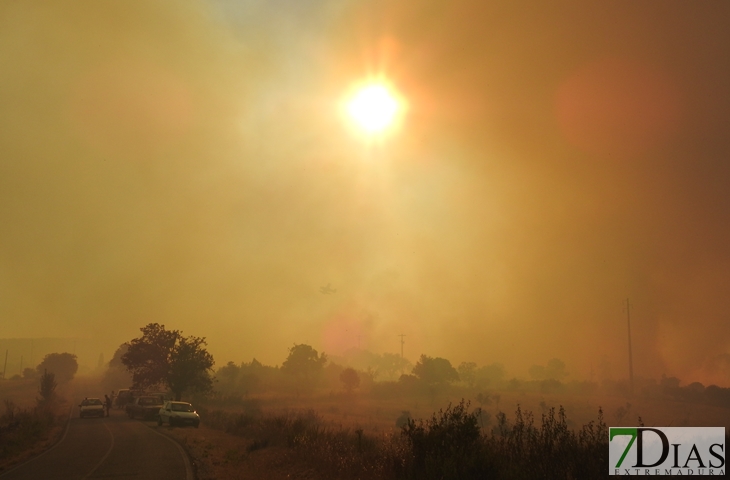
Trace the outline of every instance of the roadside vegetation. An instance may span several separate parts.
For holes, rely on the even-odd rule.
[[[536,421],[531,412],[525,412],[518,406],[513,418],[501,413],[491,428],[481,428],[481,408],[470,410],[468,402],[462,401],[455,405],[449,405],[426,419],[407,419],[401,427],[393,432],[376,435],[365,434],[362,429],[333,426],[312,410],[263,415],[255,403],[247,405],[242,412],[234,413],[219,410],[203,412],[209,427],[220,429],[230,434],[249,439],[247,454],[270,447],[285,447],[291,450],[298,461],[322,478],[401,479],[557,478],[599,478],[607,475],[607,427],[600,409],[596,421],[589,423],[576,431],[570,428],[563,408],[549,410]]]
[[[39,449],[41,450],[56,439],[68,417],[68,411],[65,399],[56,392],[58,384],[54,373],[45,371],[32,383],[36,386],[38,395],[34,405],[22,407],[18,406],[15,402],[7,398],[3,400],[4,411],[0,417],[0,471],[23,458],[25,454],[32,453]],[[29,383],[27,379],[14,381]]]
[[[530,367],[524,376],[508,376],[503,364],[495,363],[480,366],[471,361],[455,365],[445,358],[421,355],[414,365],[396,354],[378,354],[354,348],[341,356],[328,355],[304,344],[293,344],[280,366],[265,365],[253,358],[250,362],[229,362],[215,370],[204,337],[184,337],[181,332],[153,323],[140,329],[142,335],[121,345],[97,381],[108,390],[160,388],[175,398],[192,402],[201,417],[203,428],[194,432],[170,428],[168,433],[179,439],[196,459],[201,479],[239,477],[238,471],[267,472],[266,478],[288,478],[293,471],[302,478],[405,479],[537,478],[595,478],[607,476],[608,426],[648,425],[653,426],[729,426],[730,389],[714,385],[706,386],[696,382],[685,385],[675,377],[664,376],[657,380],[636,377],[632,395],[628,381],[611,377],[608,367],[600,366],[597,380],[574,378],[560,358]],[[77,368],[75,355],[50,353],[36,369],[25,369],[23,376],[1,382],[3,386],[33,382],[35,402],[19,405],[6,398],[0,421],[0,470],[23,453],[52,444],[53,432],[61,430],[64,401],[55,391],[73,378]],[[218,444],[205,439],[215,432]]]
[[[608,426],[644,425],[641,415],[646,415],[650,425],[726,425],[730,406],[730,389],[693,383],[683,387],[677,378],[663,376],[659,381],[636,378],[634,395],[630,395],[627,382],[606,377],[598,381],[571,379],[565,364],[557,358],[530,368],[526,377],[508,377],[502,364],[481,365],[465,362],[455,367],[446,359],[422,355],[415,364],[401,363],[399,375],[378,366],[392,362],[376,354],[355,350],[343,358],[323,354],[306,345],[293,345],[281,367],[264,365],[255,359],[237,364],[230,362],[216,370],[216,385],[213,394],[193,398],[205,425],[241,439],[241,449],[231,449],[216,457],[216,464],[242,467],[275,456],[271,469],[288,459],[290,471],[309,472],[301,478],[406,479],[536,478],[602,478],[608,475]]]

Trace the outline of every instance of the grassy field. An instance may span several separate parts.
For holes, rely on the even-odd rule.
[[[200,409],[205,427],[199,431],[179,430],[171,432],[186,444],[201,470],[202,478],[393,478],[516,478],[592,478],[605,475],[607,459],[607,427],[612,426],[730,426],[730,411],[725,408],[666,400],[595,396],[547,395],[530,392],[493,392],[487,397],[462,390],[451,395],[404,396],[393,398],[365,394],[325,393],[306,395],[261,395],[230,403],[211,402]],[[444,445],[457,445],[456,450],[445,456],[440,454]],[[408,412],[411,422],[404,423],[404,412]],[[480,433],[475,438],[473,426]]]
[[[447,391],[405,394],[375,389],[365,392],[320,391],[303,394],[275,392],[237,397],[202,399],[195,402],[204,424],[198,430],[151,426],[175,438],[183,444],[194,461],[199,479],[310,479],[346,478],[369,479],[444,478],[531,478],[543,476],[582,478],[604,475],[607,451],[606,427],[615,426],[723,426],[730,430],[730,409],[675,400],[596,395],[544,394],[536,392],[503,390],[479,391],[453,387]],[[37,405],[38,379],[0,382],[0,400],[5,400],[2,426],[10,424],[9,409],[30,413]],[[62,430],[58,421],[39,434],[29,435],[1,460],[0,467],[12,465],[51,446]],[[57,389],[61,397],[104,396],[97,379],[80,377]],[[444,445],[456,446],[443,455]]]
[[[211,403],[208,408],[229,411],[241,411],[252,408],[274,414],[296,411],[315,410],[326,424],[351,428],[360,428],[371,434],[395,432],[397,420],[405,410],[414,418],[429,418],[434,411],[459,402],[463,399],[470,402],[472,408],[478,407],[485,411],[492,422],[499,412],[512,413],[518,405],[538,415],[547,412],[549,408],[563,406],[568,417],[568,425],[573,429],[596,419],[599,407],[603,409],[605,420],[608,426],[637,425],[639,416],[646,426],[723,426],[730,429],[730,410],[720,407],[679,401],[592,395],[584,396],[501,391],[491,393],[488,402],[480,403],[476,392],[461,391],[448,395],[439,395],[432,398],[417,395],[392,398],[380,398],[365,394],[328,393],[304,396],[268,395],[250,396],[240,404],[232,403]]]

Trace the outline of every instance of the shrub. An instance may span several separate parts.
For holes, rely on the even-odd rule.
[[[293,455],[320,478],[394,479],[442,479],[525,478],[603,478],[607,476],[608,452],[608,431],[600,408],[597,422],[590,422],[577,431],[570,429],[564,408],[545,408],[538,427],[531,412],[523,412],[519,405],[512,421],[502,412],[497,413],[493,428],[486,433],[479,427],[492,423],[492,417],[478,408],[469,413],[469,404],[463,400],[459,404],[440,410],[427,420],[411,420],[409,412],[403,412],[399,419],[402,426],[398,435],[367,436],[360,427],[352,430],[327,424],[312,410],[296,411],[273,415],[247,412],[231,413],[216,411],[206,413],[209,425],[253,440],[246,451],[251,452],[273,446],[288,447]]]
[[[469,403],[462,400],[458,405],[441,410],[429,420],[410,420],[402,429],[402,434],[407,440],[411,455],[406,460],[406,476],[412,478],[439,479],[483,478],[491,474],[490,460],[487,455],[483,455],[483,444],[479,426],[480,408],[470,414],[468,411]]]
[[[396,419],[395,424],[396,427],[400,429],[401,428],[405,427],[411,419],[412,418],[410,412],[411,411],[402,411],[400,416]]]
[[[40,379],[40,383],[39,392],[41,399],[39,399],[39,403],[49,403],[54,400],[56,395],[55,390],[57,386],[57,382],[55,380],[55,374],[44,371],[44,372]]]
[[[31,448],[38,442],[47,438],[50,431],[57,423],[58,419],[51,404],[45,404],[29,409],[18,409],[12,401],[5,400],[5,412],[0,418],[0,461],[7,459]]]

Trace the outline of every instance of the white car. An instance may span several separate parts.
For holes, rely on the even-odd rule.
[[[159,411],[158,418],[158,425],[163,425],[163,423],[167,423],[171,426],[177,425],[182,426],[187,425],[191,425],[198,429],[200,422],[200,418],[198,414],[190,403],[177,401],[167,401]]]
[[[80,403],[79,408],[80,408],[79,415],[80,418],[83,418],[87,416],[92,416],[105,417],[105,408],[103,403],[101,399],[97,398],[89,398],[87,397]]]

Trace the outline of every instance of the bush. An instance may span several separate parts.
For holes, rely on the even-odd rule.
[[[313,410],[297,411],[274,415],[248,411],[233,413],[219,411],[205,412],[208,425],[253,440],[246,451],[251,452],[273,446],[288,447],[293,455],[321,478],[394,479],[442,479],[525,478],[603,478],[607,476],[608,452],[608,432],[600,408],[597,422],[591,422],[578,431],[570,430],[565,409],[546,408],[538,427],[531,412],[523,412],[518,404],[513,421],[500,411],[494,420],[479,408],[469,413],[469,404],[463,400],[458,404],[439,411],[426,420],[413,420],[406,411],[397,419],[402,425],[399,435],[366,436],[361,429],[350,429],[328,425]],[[480,426],[495,423],[491,431],[485,433]]]
[[[603,419],[603,412],[599,408],[598,423],[590,422],[577,433],[569,429],[564,408],[560,407],[556,415],[554,407],[543,415],[540,428],[535,427],[532,412],[523,413],[518,404],[514,423],[510,424],[503,413],[498,414],[498,424],[493,431],[493,435],[487,438],[487,444],[497,460],[500,477],[516,478],[601,478],[607,475],[605,468],[608,462],[608,434],[606,425]]]
[[[402,434],[407,440],[411,452],[405,463],[405,473],[408,478],[439,479],[484,478],[493,473],[489,456],[483,453],[484,445],[479,427],[480,409],[472,413],[468,412],[469,403],[463,400],[453,408],[450,404],[446,410],[441,410],[428,421],[410,419],[402,429]]]
[[[31,448],[38,442],[47,438],[52,428],[57,424],[58,418],[54,411],[52,404],[39,404],[36,408],[20,409],[11,401],[5,400],[5,412],[0,418],[0,461],[6,460]]]
[[[56,396],[55,391],[57,384],[55,380],[55,374],[44,371],[44,372],[40,379],[39,393],[42,399],[39,399],[39,403],[49,403],[54,401]]]

